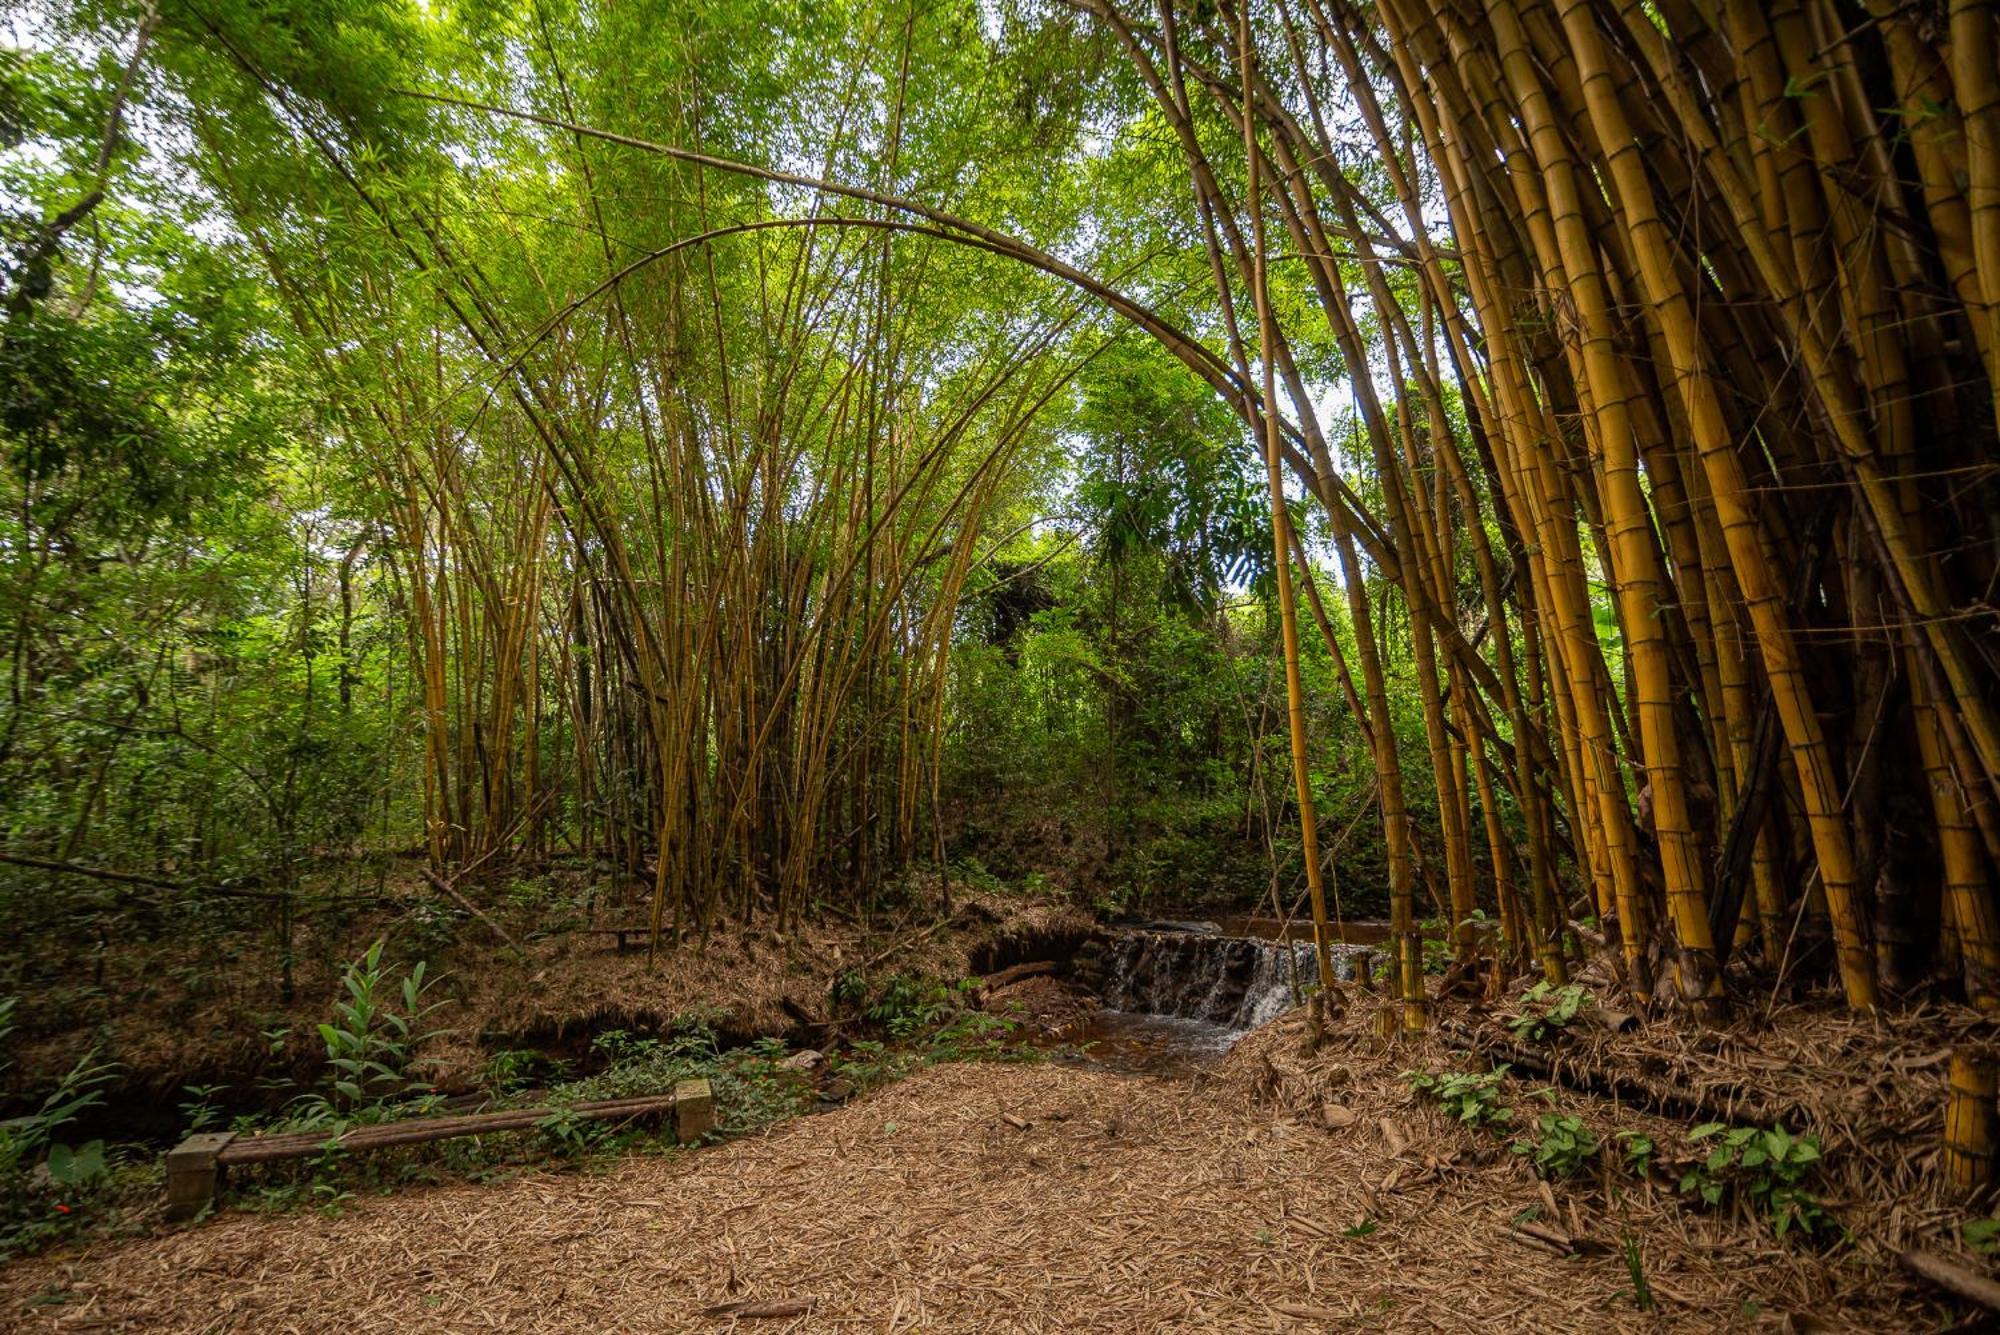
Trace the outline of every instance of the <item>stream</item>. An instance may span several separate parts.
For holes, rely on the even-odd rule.
[[[1065,1046],[1080,1049],[1086,1064],[1130,1073],[1183,1078],[1209,1069],[1245,1034],[1290,1010],[1317,974],[1310,922],[1286,925],[1274,919],[1238,916],[1216,921],[1155,921],[1114,925],[1101,950],[1101,1007],[1062,1038]],[[1372,954],[1385,934],[1380,923],[1349,923],[1333,949],[1336,976],[1352,979],[1357,957]]]

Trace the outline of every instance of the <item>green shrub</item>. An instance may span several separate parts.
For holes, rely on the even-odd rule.
[[[1539,1116],[1536,1130],[1513,1146],[1515,1152],[1530,1157],[1536,1173],[1546,1179],[1566,1178],[1586,1167],[1598,1151],[1600,1142],[1579,1117],[1550,1112]]]
[[[1572,985],[1552,989],[1546,979],[1535,983],[1520,999],[1521,1014],[1508,1024],[1515,1036],[1541,1044],[1571,1024],[1578,1015],[1593,1005],[1595,1001],[1583,987]]]
[[[335,1002],[334,1019],[316,1026],[324,1046],[327,1089],[295,1099],[289,1122],[297,1129],[330,1129],[350,1121],[378,1121],[413,1112],[428,1111],[434,1099],[409,1097],[432,1092],[415,1076],[424,1063],[418,1049],[444,1031],[421,1029],[423,1022],[446,1003],[426,1000],[435,980],[426,980],[426,965],[420,961],[398,983],[383,960],[384,943],[379,939],[341,977],[345,998]]]
[[[81,1055],[33,1111],[0,1122],[0,1260],[30,1250],[72,1232],[87,1212],[85,1201],[103,1186],[112,1169],[112,1157],[101,1139],[73,1146],[55,1137],[80,1114],[102,1102],[102,1086],[116,1074],[116,1064],[100,1062],[95,1047]],[[0,999],[0,1046],[12,1035],[16,998]],[[0,1071],[12,1066],[11,1058],[0,1057]]]
[[[1816,1172],[1823,1153],[1817,1136],[1794,1136],[1781,1125],[1770,1128],[1731,1128],[1721,1123],[1706,1123],[1690,1132],[1690,1141],[1717,1140],[1705,1161],[1689,1167],[1680,1178],[1679,1191],[1715,1206],[1732,1186],[1770,1223],[1776,1236],[1783,1238],[1794,1231],[1813,1236],[1829,1226],[1831,1221],[1804,1185]]]
[[[1420,1072],[1406,1069],[1401,1077],[1413,1092],[1428,1097],[1458,1122],[1477,1127],[1499,1127],[1512,1122],[1514,1111],[1500,1103],[1499,1087],[1509,1067],[1503,1064],[1483,1074],[1456,1072]]]

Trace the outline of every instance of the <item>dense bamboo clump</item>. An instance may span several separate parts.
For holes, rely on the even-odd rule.
[[[1742,963],[1781,977],[1835,976],[1853,1008],[1938,979],[1982,1008],[2000,1005],[2000,713],[1994,616],[2000,340],[2000,9],[1988,0],[1659,0],[1076,0],[1044,18],[1103,39],[1174,182],[1193,287],[1170,312],[1061,255],[934,203],[900,174],[913,31],[841,69],[826,121],[761,167],[715,152],[690,99],[580,101],[539,17],[483,94],[407,87],[395,95],[535,176],[469,167],[427,191],[392,192],[240,51],[231,51],[322,192],[310,205],[270,206],[216,154],[215,182],[322,354],[345,434],[371,462],[382,506],[353,547],[404,613],[423,715],[425,849],[440,876],[566,840],[652,878],[656,924],[705,929],[723,912],[796,920],[830,878],[866,886],[922,857],[946,864],[938,813],[955,628],[968,579],[1024,521],[1017,479],[1053,441],[1038,417],[1123,322],[1170,352],[1232,407],[1265,470],[1307,887],[1326,936],[1295,589],[1349,702],[1374,775],[1404,1026],[1425,1025],[1423,919],[1437,919],[1463,974],[1527,966],[1560,983],[1600,939],[1626,989],[1720,1019]],[[324,215],[381,244],[336,283],[310,271]],[[992,288],[971,328],[944,328],[927,292]],[[455,234],[467,214],[511,219],[481,261]],[[1407,692],[1423,744],[1397,744]]]
[[[1354,672],[1375,768],[1407,1025],[1425,1023],[1418,921],[1427,893],[1467,966],[1484,951],[1476,920],[1489,906],[1504,955],[1564,977],[1578,917],[1600,921],[1635,996],[1673,995],[1716,1018],[1732,958],[1790,969],[1825,948],[1853,1007],[1947,969],[1979,1005],[1993,1004],[2000,956],[1992,898],[2000,767],[1990,590],[2000,213],[1993,7],[1851,12],[1834,4],[1410,3],[1138,8],[1086,0],[1079,6],[1116,39],[1178,147],[1211,279],[1221,354],[1030,246],[892,195],[829,186],[1068,280],[1146,330],[1225,394],[1319,506],[1346,599],[1346,630],[1320,618],[1328,650]],[[811,847],[833,762],[900,756],[898,846],[905,849],[926,720],[939,709],[950,596],[979,524],[980,471],[957,489],[970,539],[934,549],[939,533],[878,541],[879,519],[853,512],[804,522],[829,549],[816,591],[776,526],[752,523],[792,471],[782,430],[755,463],[723,470],[748,489],[693,518],[743,554],[698,572],[683,552],[623,553],[599,516],[601,592],[562,615],[594,632],[641,702],[624,745],[665,791],[703,795],[656,812],[659,884],[709,912],[723,860],[750,866],[754,800],[794,812]],[[668,587],[740,590],[744,607],[837,605],[848,629],[779,640],[646,608],[639,568]],[[877,496],[934,495],[932,454],[874,428],[831,449],[830,497],[865,477]],[[1426,743],[1422,757],[1399,755],[1372,576],[1392,583],[1403,605]],[[888,635],[899,643],[895,742],[837,744],[831,719],[883,676],[865,656]],[[685,425],[640,423],[657,495],[693,495]],[[895,611],[909,570],[951,551],[931,614]],[[1307,365],[1330,351],[1347,368],[1353,408],[1327,415]],[[1436,793],[1436,848],[1415,841],[1404,797],[1419,772]],[[805,703],[713,696],[716,682],[749,679],[805,689]],[[894,397],[866,364],[819,392]],[[1358,188],[1357,154],[1376,158],[1387,192]],[[778,876],[790,904],[809,875],[795,859]],[[581,465],[543,428],[554,475]],[[621,318],[615,359],[646,365]]]
[[[462,876],[554,850],[605,858],[653,887],[653,930],[705,934],[723,914],[792,926],[833,883],[868,896],[920,859],[940,862],[936,808],[950,653],[963,586],[1003,541],[1023,460],[1047,444],[1036,416],[1102,341],[1074,338],[1080,304],[1072,297],[1021,305],[970,339],[938,336],[939,285],[982,281],[945,270],[917,228],[876,215],[773,217],[768,203],[703,169],[627,156],[603,160],[585,137],[560,135],[574,213],[515,243],[532,288],[497,294],[437,213],[374,198],[339,148],[305,129],[306,147],[333,171],[335,208],[396,244],[356,281],[370,298],[364,323],[345,293],[305,279],[292,266],[313,235],[244,189],[229,200],[268,262],[294,320],[318,337],[345,434],[374,467],[387,518],[358,537],[405,621],[422,701],[424,842],[436,876]],[[505,213],[518,183],[497,176],[483,205]],[[540,74],[568,96],[551,47]],[[689,202],[661,212],[647,205],[655,191]]]
[[[1996,358],[1995,7],[1728,3],[1287,3],[1224,13],[1083,1],[1117,36],[1182,145],[1239,376],[1251,380],[1230,297],[1262,272],[1264,218],[1281,227],[1301,287],[1289,324],[1264,340],[1285,389],[1262,404],[1294,422],[1299,480],[1322,503],[1345,570],[1358,544],[1407,605],[1458,950],[1473,908],[1492,903],[1508,950],[1559,976],[1565,918],[1594,913],[1618,940],[1627,986],[1723,1012],[1722,968],[1752,950],[1775,969],[1828,942],[1849,1003],[1860,1009],[1942,967],[1982,1006],[1993,1005],[1996,754],[1992,609]],[[1322,420],[1288,342],[1335,345],[1353,377],[1354,413],[1345,428]],[[1365,602],[1352,623],[1375,736],[1392,737]],[[1337,473],[1328,436],[1352,428],[1377,493],[1367,511]],[[1388,846],[1403,847],[1404,761],[1376,746]],[[1414,887],[1405,868],[1392,884],[1412,1024],[1422,1017],[1410,942]],[[1400,208],[1382,211],[1354,183],[1359,155],[1375,155]],[[1486,876],[1472,874],[1470,800],[1484,813]],[[1226,186],[1231,142],[1251,155],[1244,192]],[[1245,22],[1257,51],[1235,56],[1228,40]],[[1586,901],[1566,903],[1564,862]],[[1514,839],[1493,810],[1505,791]]]

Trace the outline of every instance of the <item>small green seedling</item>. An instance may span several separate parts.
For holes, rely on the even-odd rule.
[[[1634,1173],[1642,1177],[1649,1176],[1652,1168],[1657,1147],[1654,1141],[1643,1133],[1632,1131],[1621,1131],[1616,1133],[1614,1139],[1623,1145],[1625,1163]]]
[[[1503,1064],[1484,1074],[1456,1072],[1421,1072],[1410,1070],[1402,1073],[1402,1078],[1413,1092],[1429,1097],[1458,1122],[1477,1127],[1495,1127],[1511,1123],[1514,1111],[1500,1103],[1499,1086],[1509,1068]]]
[[[1684,1194],[1696,1194],[1710,1206],[1719,1202],[1727,1185],[1733,1182],[1757,1210],[1771,1222],[1775,1235],[1781,1238],[1794,1231],[1812,1235],[1830,1223],[1824,1211],[1803,1184],[1823,1155],[1817,1136],[1794,1136],[1781,1125],[1770,1128],[1730,1128],[1721,1123],[1706,1123],[1690,1132],[1691,1141],[1718,1139],[1705,1162],[1683,1173],[1680,1188]]]
[[[1537,1174],[1546,1179],[1566,1178],[1583,1169],[1597,1153],[1600,1142],[1578,1116],[1547,1113],[1538,1118],[1537,1131],[1513,1145],[1514,1152],[1531,1158]]]
[[[1508,1025],[1515,1035],[1535,1043],[1542,1043],[1572,1023],[1578,1015],[1594,1004],[1594,1000],[1584,988],[1574,984],[1552,989],[1546,979],[1535,983],[1520,999],[1521,1013]]]

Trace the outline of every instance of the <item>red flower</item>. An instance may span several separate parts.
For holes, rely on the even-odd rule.
[[[59,1213],[66,1214],[71,1213],[71,1207],[62,1203],[56,1203],[55,1208]]]

